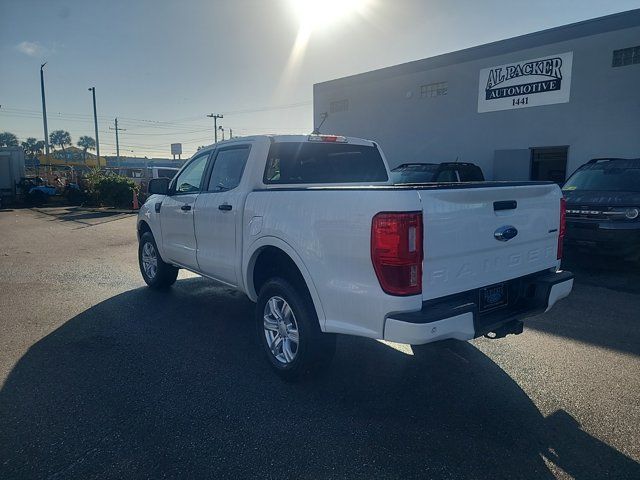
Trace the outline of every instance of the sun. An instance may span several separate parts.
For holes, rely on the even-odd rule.
[[[329,27],[347,23],[370,22],[373,16],[374,4],[379,0],[288,0],[291,10],[298,20],[298,30],[287,61],[282,73],[282,77],[278,89],[278,95],[284,95],[298,74],[309,43],[314,33],[328,35]],[[324,28],[328,31],[321,32]]]
[[[290,0],[293,8],[300,22],[300,29],[309,32],[325,26],[329,26],[356,14],[362,15],[370,0]]]

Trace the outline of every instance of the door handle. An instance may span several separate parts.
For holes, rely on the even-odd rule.
[[[191,205],[183,205],[179,208],[181,208],[181,210],[186,211],[190,211],[191,209]]]
[[[224,211],[228,211],[232,210],[232,205],[228,204],[222,204],[218,206],[218,209]]]

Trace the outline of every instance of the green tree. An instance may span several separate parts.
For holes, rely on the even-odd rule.
[[[21,146],[22,146],[24,150],[26,155],[31,158],[34,158],[37,152],[36,153],[36,148],[38,143],[37,139],[33,137],[28,137],[25,141],[21,142]]]
[[[96,142],[92,137],[86,136],[81,136],[77,142],[77,146],[83,149],[83,161],[86,165],[87,150],[94,150],[96,146]]]
[[[66,152],[65,146],[72,146],[72,141],[69,132],[62,130],[54,130],[49,136],[49,140],[51,144],[59,146],[62,150],[65,161],[67,161]]]
[[[5,146],[9,147],[13,146],[17,146],[19,145],[17,136],[15,134],[8,132],[3,132],[1,133],[0,134],[0,146]]]

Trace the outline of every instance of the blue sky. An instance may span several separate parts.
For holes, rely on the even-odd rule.
[[[90,86],[96,86],[102,155],[115,153],[114,132],[108,129],[117,115],[121,123],[121,154],[169,157],[169,143],[181,141],[188,156],[200,145],[212,143],[213,125],[204,115],[212,112],[225,114],[221,124],[236,135],[267,133],[308,133],[312,127],[312,87],[314,83],[630,9],[640,8],[640,0],[597,1],[593,0],[480,0],[364,0],[365,7],[313,29],[304,50],[291,65],[290,57],[302,22],[293,3],[303,0],[107,0],[0,0],[0,131],[12,131],[22,139],[31,136],[42,138],[41,104],[39,88],[39,65],[45,61],[49,130],[64,129],[71,133],[74,143],[82,135],[94,136]],[[322,6],[322,0],[308,0]]]

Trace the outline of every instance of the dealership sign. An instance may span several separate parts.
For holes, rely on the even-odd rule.
[[[481,70],[479,80],[478,113],[569,102],[573,52],[569,52],[536,59],[525,60],[520,62],[492,67]]]

